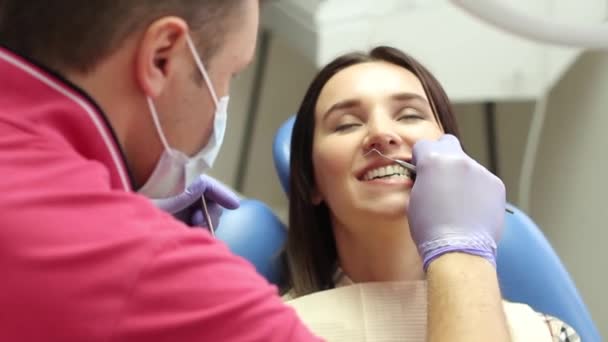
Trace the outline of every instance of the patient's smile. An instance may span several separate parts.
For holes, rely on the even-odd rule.
[[[363,179],[364,181],[368,181],[378,179],[386,179],[397,178],[395,179],[404,178],[412,178],[412,175],[410,171],[399,165],[389,165],[380,167],[370,170],[364,174]]]

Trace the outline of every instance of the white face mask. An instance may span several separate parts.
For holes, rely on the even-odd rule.
[[[222,145],[226,128],[229,97],[225,96],[218,100],[210,79],[190,36],[187,36],[187,43],[193,55],[194,60],[206,83],[216,108],[212,133],[207,144],[194,157],[189,157],[181,151],[170,147],[162,130],[155,105],[149,96],[147,100],[151,115],[161,141],[164,146],[164,150],[152,174],[144,185],[138,192],[151,198],[164,198],[176,195],[184,191],[187,185],[205,171],[212,167]]]

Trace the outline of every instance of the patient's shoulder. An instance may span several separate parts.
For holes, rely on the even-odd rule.
[[[531,340],[532,337],[539,341],[543,340],[555,342],[579,342],[580,338],[574,329],[564,322],[555,317],[534,311],[532,308],[525,304],[508,302],[504,301],[503,303],[508,323],[514,341],[524,341]]]

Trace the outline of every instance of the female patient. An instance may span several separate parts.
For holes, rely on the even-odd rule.
[[[410,235],[408,221],[405,214],[413,179],[407,170],[381,157],[375,150],[402,160],[411,160],[413,144],[422,139],[435,140],[447,132],[458,137],[458,130],[450,103],[440,84],[425,68],[412,58],[393,48],[379,47],[367,54],[355,53],[344,55],[326,66],[314,79],[299,109],[293,131],[291,159],[289,231],[286,252],[289,296],[293,298],[332,288],[360,282],[401,281],[423,281],[425,277],[422,262]],[[578,339],[576,332],[557,319],[545,317],[555,341],[573,341]]]

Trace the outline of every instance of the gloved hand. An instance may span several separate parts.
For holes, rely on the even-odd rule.
[[[495,266],[497,244],[501,236],[504,222],[506,202],[504,185],[501,180],[464,153],[457,138],[451,135],[445,135],[437,141],[421,141],[415,144],[413,151],[413,162],[416,166],[416,179],[412,189],[407,213],[412,237],[423,260],[425,272],[433,260],[443,254],[451,252],[461,252],[483,257]]]
[[[176,196],[164,199],[152,199],[157,207],[175,216],[179,219],[192,226],[209,227],[202,208],[201,196],[205,196],[208,212],[214,228],[217,227],[222,212],[222,208],[231,209],[235,209],[239,207],[239,198],[228,188],[218,181],[207,175],[202,175],[189,186],[188,186],[184,192]]]

